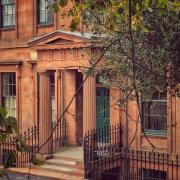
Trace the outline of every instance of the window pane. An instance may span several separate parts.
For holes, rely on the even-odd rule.
[[[7,4],[7,0],[2,0],[2,4]]]
[[[7,6],[4,6],[2,7],[3,15],[7,15],[8,13],[8,11]]]
[[[7,5],[7,10],[9,15],[12,15],[13,13],[13,9],[12,5]]]
[[[12,7],[12,14],[16,15],[15,14],[15,6],[14,5],[10,7]]]
[[[45,11],[41,11],[40,14],[40,21],[41,23],[46,22],[46,12]]]
[[[47,22],[50,23],[54,20],[53,19],[52,13],[53,12],[49,11],[47,13]]]
[[[45,0],[41,0],[40,3],[40,9],[42,10],[46,10],[46,5],[47,7],[46,2]]]
[[[11,25],[11,16],[6,16],[8,17],[7,22],[7,26]]]
[[[9,4],[10,4],[14,3],[14,0],[2,0],[2,5]]]
[[[15,97],[11,97],[9,98],[10,102],[10,108],[13,108],[11,109],[16,108],[16,98]]]

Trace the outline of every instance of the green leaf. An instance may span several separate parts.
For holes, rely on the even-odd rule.
[[[159,9],[160,8],[165,8],[168,4],[168,0],[158,0]]]
[[[2,117],[6,117],[7,116],[7,112],[5,108],[1,107],[0,108],[0,114]]]
[[[13,116],[8,116],[7,119],[7,123],[9,128],[10,128],[12,134],[14,130],[15,134],[16,132],[17,134],[18,130],[16,118],[12,117]]]
[[[38,154],[34,155],[34,157],[32,159],[32,163],[35,165],[40,166],[44,164],[45,160],[43,156],[44,155]]]
[[[59,6],[64,7],[67,5],[68,0],[59,0]]]

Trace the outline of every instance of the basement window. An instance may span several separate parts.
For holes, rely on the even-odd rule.
[[[152,180],[166,180],[167,179],[166,176],[167,176],[165,171],[156,170],[152,169],[147,169],[143,168],[142,171],[142,175],[143,177],[141,178],[145,179],[149,180],[147,179]]]

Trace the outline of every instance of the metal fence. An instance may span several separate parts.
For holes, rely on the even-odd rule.
[[[84,164],[85,178],[96,180],[180,180],[180,155],[148,151],[138,150],[132,150],[123,148],[122,143],[122,129],[120,124],[113,126],[108,126],[90,131],[85,135],[84,140]]]
[[[35,155],[38,151],[40,146],[39,129],[36,125],[26,131],[22,134],[19,135],[19,136],[23,143],[18,143],[17,138],[18,137],[8,137],[4,143],[0,144],[0,165],[6,166],[21,167],[25,166],[31,163],[33,155]],[[65,119],[61,121],[57,123],[59,124],[53,123],[53,127],[55,127],[55,130],[52,137],[49,141],[52,142],[52,152],[56,151],[61,147],[66,144],[67,140],[66,141],[67,138],[66,133],[67,135],[66,129],[67,129]],[[46,151],[47,150],[43,151],[46,152]]]
[[[111,154],[111,156],[107,156],[98,160],[93,162],[93,166],[94,170],[91,174],[91,175],[90,179],[107,180],[179,180],[180,178],[180,155],[169,154],[165,153],[151,152],[146,151],[134,150],[121,149],[121,151],[120,152],[115,154]]]
[[[62,119],[62,120],[57,123],[58,122],[54,122],[53,124],[53,128],[56,127],[53,134],[53,144],[52,148],[53,148],[52,152],[55,152],[59,150],[59,148],[60,148],[65,145],[67,144],[67,124],[65,119]]]
[[[0,145],[0,152],[1,154],[0,159],[0,163],[1,165],[17,167],[22,167],[22,165],[25,165],[31,162],[32,156],[36,151],[39,146],[39,132],[37,127],[35,126],[34,126],[22,134],[19,135],[19,139],[20,138],[22,143],[21,144],[19,140],[18,142],[18,137],[8,137],[5,142]]]
[[[111,154],[115,154],[119,152],[122,147],[122,131],[121,124],[116,125],[106,126],[105,126],[101,128],[93,129],[95,130],[88,131],[84,137],[84,165],[85,177],[87,178],[91,178],[96,170],[97,167],[99,167],[99,163],[106,166],[108,164],[107,163],[103,161],[107,159],[105,158],[111,155]],[[101,167],[102,170],[105,167]]]

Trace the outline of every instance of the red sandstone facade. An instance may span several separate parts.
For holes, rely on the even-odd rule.
[[[41,136],[41,141],[45,141],[52,131],[51,125],[52,121],[57,121],[67,106],[76,91],[82,82],[86,75],[81,71],[82,67],[90,67],[88,54],[83,50],[90,47],[90,34],[71,33],[69,30],[70,20],[66,17],[62,18],[59,12],[53,14],[54,23],[48,24],[39,24],[37,18],[38,14],[37,9],[37,0],[14,0],[15,6],[15,26],[8,28],[1,27],[0,32],[0,70],[1,76],[6,73],[15,73],[15,99],[14,112],[18,121],[18,125],[22,132],[33,125],[39,125]],[[96,82],[95,78],[89,76],[78,94],[74,99],[64,117],[67,121],[68,133],[68,143],[72,145],[78,144],[79,140],[87,130],[95,128],[97,124],[97,96],[98,89],[103,92],[103,86]],[[149,140],[162,151],[173,153],[180,153],[180,142],[178,138],[180,137],[180,109],[180,99],[167,97],[167,110],[168,114],[167,121],[167,134],[162,136],[160,135],[148,135]],[[114,109],[114,97],[121,95],[119,91],[109,88],[107,97],[109,98],[108,103],[109,111],[108,115],[110,124],[122,122],[123,128],[123,141],[126,142],[126,114],[117,107]],[[137,132],[132,147],[136,149],[150,149],[152,148],[143,134],[141,130],[141,123],[132,121],[128,117],[128,140],[130,142],[134,135],[137,127]],[[137,106],[135,102],[128,102],[128,111],[130,116],[137,120],[139,119]],[[66,12],[71,5],[71,2],[62,10]],[[3,91],[1,87],[0,95],[3,97]],[[3,86],[2,80],[0,85]]]

